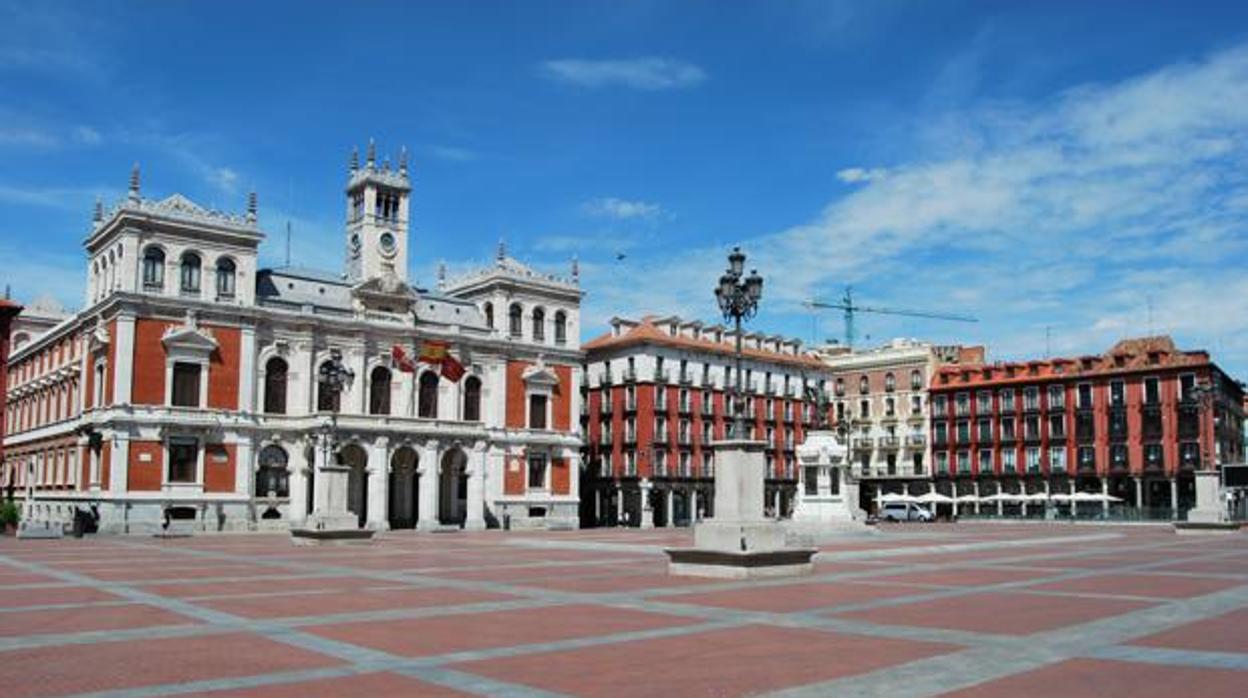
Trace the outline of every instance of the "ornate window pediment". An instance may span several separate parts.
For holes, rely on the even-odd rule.
[[[170,328],[162,335],[162,343],[170,356],[197,356],[206,358],[218,349],[218,342],[207,332],[199,328],[197,318],[194,313],[189,313],[184,325]]]
[[[522,374],[522,378],[525,382],[526,386],[530,388],[547,389],[551,389],[558,385],[559,381],[558,376],[553,369],[546,365],[543,358],[539,356],[537,363],[527,368]]]

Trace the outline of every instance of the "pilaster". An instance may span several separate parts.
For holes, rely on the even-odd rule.
[[[116,344],[114,356],[115,365],[113,369],[113,404],[121,405],[130,403],[133,380],[133,370],[135,323],[134,315],[124,311],[116,320],[116,336],[112,339]]]

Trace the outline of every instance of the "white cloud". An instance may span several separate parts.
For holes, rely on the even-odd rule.
[[[887,175],[887,170],[880,168],[865,169],[858,167],[854,167],[840,170],[835,174],[840,181],[847,183],[859,183],[884,179]]]
[[[1045,326],[1064,327],[1053,350],[1100,352],[1121,335],[1148,332],[1144,294],[1155,295],[1155,330],[1172,332],[1183,347],[1224,347],[1228,369],[1248,371],[1248,296],[1240,260],[1248,258],[1248,236],[1243,217],[1248,185],[1248,48],[1238,48],[1113,84],[1085,85],[1033,103],[964,105],[957,113],[916,115],[915,123],[928,124],[916,152],[895,161],[882,178],[865,166],[842,171],[839,177],[859,185],[805,223],[743,241],[751,262],[767,277],[763,325],[786,322],[791,331],[802,332],[810,321],[798,313],[801,299],[832,292],[847,283],[858,284],[864,301],[979,314],[982,323],[965,327],[864,315],[862,334],[913,333],[937,338],[987,341],[997,355],[1041,355]],[[587,304],[611,303],[618,312],[668,312],[691,306],[703,318],[713,311],[706,288],[722,264],[722,245],[711,249],[668,251],[669,259],[611,272]],[[690,259],[716,262],[693,270]]]
[[[588,201],[582,205],[582,210],[592,216],[621,220],[652,220],[665,215],[664,209],[658,204],[637,200],[626,200],[613,197],[603,197]]]
[[[83,126],[79,126],[73,129],[72,134],[74,140],[80,143],[88,145],[98,145],[102,140],[101,134],[95,129],[89,126]]]
[[[612,60],[565,59],[545,61],[541,66],[543,74],[552,79],[581,87],[595,88],[615,86],[622,86],[640,90],[666,90],[690,88],[698,85],[706,80],[706,73],[698,66],[684,61],[655,57]]]
[[[50,148],[59,145],[60,139],[54,134],[42,129],[19,127],[0,127],[0,146],[6,145],[13,146],[44,148]]]

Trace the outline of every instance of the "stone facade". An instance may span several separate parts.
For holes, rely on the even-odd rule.
[[[34,492],[24,506],[42,515],[67,518],[75,507],[95,507],[104,530],[135,532],[157,528],[166,517],[201,530],[280,528],[307,518],[317,489],[317,464],[333,459],[350,467],[348,509],[367,527],[576,526],[580,461],[576,416],[580,412],[579,281],[537,272],[498,250],[494,263],[459,280],[440,276],[433,290],[407,282],[410,183],[403,155],[396,170],[378,164],[371,145],[363,165],[354,155],[348,178],[344,274],[297,268],[259,268],[256,249],[263,238],[254,194],[242,215],[207,210],[179,195],[154,200],[142,196],[136,167],[127,197],[108,213],[99,207],[87,239],[87,306],[18,348],[9,365],[3,481]],[[468,371],[457,383],[440,376],[437,365],[421,363],[407,373],[392,354],[396,345],[411,355],[426,341],[444,342]],[[320,370],[336,354],[355,376],[340,396],[324,388]]]

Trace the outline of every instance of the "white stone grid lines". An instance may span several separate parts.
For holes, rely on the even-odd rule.
[[[94,586],[126,599],[167,610],[201,624],[0,638],[0,668],[5,665],[3,653],[31,647],[85,645],[136,639],[249,632],[347,662],[339,667],[108,691],[97,695],[139,696],[273,685],[386,670],[478,695],[551,695],[530,687],[498,681],[448,667],[455,662],[525,655],[668,637],[692,636],[715,629],[760,625],[940,643],[962,647],[960,651],[783,692],[795,695],[933,695],[1076,657],[1088,657],[1248,671],[1248,655],[1123,646],[1129,640],[1248,606],[1248,574],[1199,574],[1241,583],[1223,591],[1191,598],[1160,600],[1158,605],[1052,631],[1016,636],[904,625],[887,625],[828,616],[835,613],[999,591],[1034,595],[1038,599],[1060,596],[1102,598],[1096,593],[1046,591],[1032,586],[1100,575],[1144,572],[1183,578],[1191,573],[1162,570],[1176,561],[1243,560],[1244,548],[1197,544],[1177,539],[1118,540],[1118,533],[1090,533],[1028,539],[943,543],[918,534],[901,547],[836,553],[834,560],[885,561],[902,556],[1016,549],[1017,554],[981,561],[901,562],[790,580],[729,582],[606,593],[570,592],[515,583],[433,576],[446,571],[474,571],[470,563],[387,570],[351,566],[354,559],[384,559],[391,554],[385,543],[362,552],[335,552],[328,561],[306,555],[260,558],[229,551],[229,544],[182,548],[139,541],[118,542],[138,560],[165,561],[186,560],[269,568],[275,575],[196,578],[207,592],[174,599],[148,590],[169,580],[103,581],[90,575],[96,564],[76,565],[81,572],[61,568],[76,557],[69,549],[41,563],[24,560],[10,548],[0,548],[0,567],[51,576],[60,584]],[[690,625],[456,652],[412,659],[313,634],[304,629],[332,623],[378,621],[546,607],[578,603],[686,617]],[[438,587],[506,594],[515,600],[254,620],[206,607],[205,601],[241,596],[210,592],[221,581],[294,580],[339,577],[357,580],[361,589],[425,589]],[[1038,575],[1024,581],[942,588],[916,584],[913,593],[861,603],[784,612],[752,611],[679,602],[679,595],[833,582],[857,583],[904,573],[952,569],[996,570],[1021,566],[1036,570]],[[646,537],[605,534],[580,538],[463,537],[463,549],[567,550],[613,552],[619,539],[621,556],[597,560],[524,562],[510,567],[547,567],[564,579],[602,579],[621,575],[612,565],[635,564],[644,569],[650,547]],[[1045,562],[1100,556],[1117,539],[1113,554],[1156,553],[1168,555],[1154,561],[1066,570],[1046,569]],[[69,609],[99,606],[99,602],[25,607],[0,610],[0,627],[8,613],[43,608]],[[390,535],[387,542],[408,554],[417,536]],[[1092,546],[1085,549],[1052,550],[1062,543]],[[11,591],[49,587],[45,584],[24,584]]]

